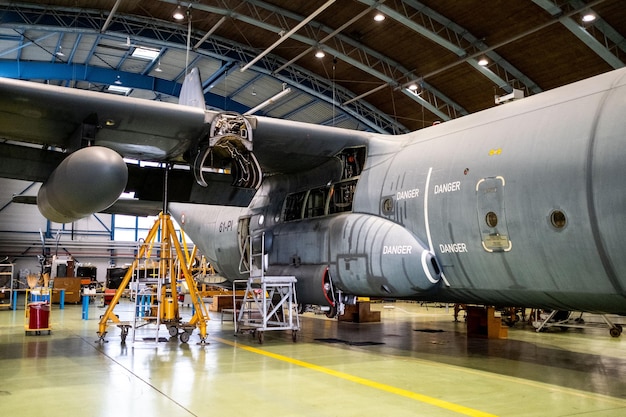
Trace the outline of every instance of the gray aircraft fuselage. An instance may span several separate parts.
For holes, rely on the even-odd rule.
[[[296,176],[277,175],[266,178],[248,208],[170,203],[170,211],[220,274],[230,280],[247,277],[240,272],[243,238],[264,234],[268,275],[296,275],[299,302],[324,305],[332,302],[328,284],[344,293],[359,296],[589,311],[626,314],[626,71],[617,71],[402,136],[389,137],[373,135],[365,146],[348,147],[337,156],[337,161]]]

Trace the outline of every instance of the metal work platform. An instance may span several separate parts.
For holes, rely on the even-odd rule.
[[[235,333],[251,330],[256,333],[259,343],[263,343],[265,331],[292,330],[292,341],[297,341],[297,332],[300,328],[299,317],[297,313],[297,302],[295,288],[296,280],[295,276],[262,276],[260,277],[252,277],[247,280],[239,280],[233,283],[233,293],[235,293],[237,283],[246,283],[246,290],[239,309],[236,309]]]
[[[623,328],[622,324],[614,323],[604,314],[599,314],[603,321],[599,323],[585,323],[582,311],[578,317],[572,317],[572,312],[568,311],[553,310],[545,316],[536,311],[533,314],[533,320],[532,324],[538,333],[551,327],[558,327],[563,329],[572,328],[577,328],[582,329],[590,327],[596,327],[606,325],[609,330],[610,337],[619,337],[622,332]]]
[[[260,344],[264,342],[264,332],[279,330],[292,330],[292,341],[297,341],[297,332],[300,328],[300,324],[297,309],[296,284],[297,280],[295,276],[266,276],[265,234],[256,237],[258,242],[260,236],[260,252],[257,245],[253,248],[253,236],[248,236],[242,250],[242,261],[239,266],[245,265],[247,269],[240,272],[250,273],[250,277],[246,280],[233,280],[233,298],[235,335],[248,331],[253,331]],[[239,307],[237,307],[237,300],[235,295],[245,282],[246,286],[244,296]]]
[[[16,297],[14,286],[14,264],[10,263],[0,263],[0,290],[3,296],[0,300],[0,308],[5,307],[15,310],[14,297]],[[5,302],[6,298],[6,294],[8,294],[8,302]]]

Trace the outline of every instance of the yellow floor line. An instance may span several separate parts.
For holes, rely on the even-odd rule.
[[[299,366],[339,378],[383,391],[415,400],[427,404],[458,413],[473,417],[496,417],[495,415],[466,407],[432,397],[366,379],[313,364],[263,350],[246,345],[220,338],[214,337],[213,339],[225,344],[254,353]]]

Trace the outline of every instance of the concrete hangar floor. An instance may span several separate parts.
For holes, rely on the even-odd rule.
[[[90,306],[88,320],[82,319],[81,306],[67,304],[62,311],[54,305],[49,317],[52,334],[33,335],[24,331],[24,310],[0,311],[0,409],[2,415],[83,416],[317,416],[626,416],[626,338],[610,338],[606,327],[535,332],[533,327],[518,324],[508,331],[508,339],[467,338],[465,322],[454,322],[452,309],[408,303],[376,303],[371,309],[381,311],[381,323],[344,323],[311,313],[302,314],[297,343],[293,343],[291,332],[281,331],[267,332],[262,346],[249,334],[235,334],[231,319],[221,320],[220,313],[210,313],[208,345],[200,346],[196,331],[187,345],[176,339],[155,343],[155,330],[144,327],[122,345],[119,329],[110,326],[106,344],[99,342],[96,334],[102,307]],[[124,303],[116,307],[116,314],[124,315]],[[183,306],[181,314],[191,316],[191,310]],[[158,334],[169,337],[165,328]]]

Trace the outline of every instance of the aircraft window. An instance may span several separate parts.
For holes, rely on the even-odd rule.
[[[382,204],[382,208],[383,214],[388,215],[393,213],[394,208],[393,203],[393,199],[389,197],[387,197],[383,199]]]
[[[558,210],[554,210],[550,215],[550,219],[552,226],[558,229],[563,229],[566,225],[566,217],[564,213],[562,211]]]
[[[328,193],[328,188],[326,187],[311,190],[305,204],[305,208],[304,217],[307,218],[322,216],[325,214],[325,209],[326,197]]]
[[[330,195],[329,210],[329,214],[339,213],[353,210],[352,209],[352,204],[357,181],[350,181],[342,183],[335,184],[331,190]]]
[[[488,212],[485,218],[486,222],[489,227],[494,228],[497,226],[498,222],[498,218],[495,212]]]
[[[296,220],[301,219],[302,215],[302,209],[306,194],[306,191],[301,192],[288,195],[285,202],[283,219],[286,221]]]

